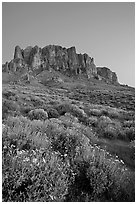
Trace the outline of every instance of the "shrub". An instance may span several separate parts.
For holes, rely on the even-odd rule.
[[[15,93],[10,90],[6,91],[3,91],[2,95],[5,97],[7,98],[5,99],[9,99],[11,97],[15,97],[17,95]]]
[[[134,181],[132,175],[128,169],[117,159],[111,157],[111,159],[108,158],[108,153],[104,150],[102,150],[98,148],[94,148],[93,150],[91,159],[89,167],[87,170],[87,177],[90,179],[90,183],[92,191],[92,199],[95,201],[113,201],[115,202],[120,201],[124,201],[126,202],[130,200],[134,201],[134,189],[135,191]],[[131,188],[128,192],[129,187]]]
[[[107,125],[112,123],[112,121],[109,117],[105,116],[101,116],[98,121],[98,127],[102,129],[107,126]]]
[[[135,112],[133,111],[121,111],[120,114],[120,118],[122,118],[124,120],[134,120],[135,116]]]
[[[90,148],[89,156],[87,161],[83,159],[77,165],[77,171],[74,182],[72,184],[69,189],[69,191],[67,197],[67,201],[71,201],[75,202],[78,201],[80,202],[85,201],[89,202],[104,201],[110,202],[127,201],[134,201],[135,197],[134,175],[122,164],[120,160],[110,157],[109,153],[104,150],[103,150],[98,147],[94,147]]]
[[[104,132],[102,132],[103,137],[111,139],[116,139],[118,135],[117,134],[117,130],[115,126],[111,124],[108,125],[108,126],[104,128]]]
[[[118,133],[118,138],[125,141],[129,142],[135,139],[135,128],[133,127],[123,127]]]
[[[102,110],[96,109],[90,109],[89,113],[91,117],[92,116],[101,116],[102,114]]]
[[[133,127],[129,127],[131,128],[126,128],[124,131],[125,136],[128,141],[136,140],[135,139],[135,128]]]
[[[41,150],[34,150],[29,152],[19,151],[15,157],[9,149],[7,154],[8,154],[7,160],[3,159],[4,160],[3,169],[3,202],[27,202],[31,201],[32,202],[36,201],[41,202],[47,202],[52,201],[56,202],[63,201],[68,191],[69,184],[71,181],[69,170],[70,168],[69,164],[62,162],[62,159],[54,152],[45,151]],[[7,170],[8,167],[8,172]]]
[[[27,116],[30,111],[34,109],[34,107],[32,106],[22,106],[21,109],[21,113],[26,116]]]
[[[132,148],[135,149],[135,140],[132,140],[129,145],[131,149]]]
[[[88,124],[89,126],[92,125],[90,126],[96,127],[98,123],[98,118],[94,116],[92,116],[88,118]]]
[[[101,116],[99,119],[99,121],[100,127],[104,127],[105,123],[106,125],[112,123],[112,120],[107,116]]]
[[[87,117],[87,116],[83,109],[80,108],[76,105],[72,105],[71,110],[71,114],[72,114],[80,119],[80,118]]]
[[[84,111],[84,110],[80,108],[76,105],[72,104],[64,103],[55,107],[60,115],[64,115],[65,113],[69,113],[74,116],[78,118],[80,122],[85,122],[86,124],[87,119],[87,115]]]
[[[31,95],[33,96],[29,97],[31,98],[31,102],[32,101],[34,106],[40,106],[44,104],[44,102],[40,97],[36,96]]]
[[[104,137],[112,139],[114,139],[118,138],[121,133],[122,129],[121,123],[120,122],[115,120],[111,120],[109,117],[105,116],[101,116],[99,120],[98,119],[97,131],[100,137]]]
[[[94,136],[91,128],[88,127],[75,121],[75,117],[67,113],[58,119],[54,118],[45,121],[37,120],[30,120],[22,116],[18,117],[9,117],[5,123],[3,130],[3,201],[6,202],[12,201],[21,202],[38,201],[36,202],[52,201],[56,202],[73,201],[119,201],[134,201],[134,174],[127,169],[120,160],[113,157],[109,153],[97,146],[95,146]],[[108,117],[102,116],[99,121],[107,121],[109,126],[113,122]]]
[[[129,128],[133,126],[133,128],[135,124],[133,123],[136,123],[132,120],[127,120],[129,121],[124,121],[123,127],[124,125],[124,127],[128,127]]]
[[[46,126],[44,122],[40,120],[35,120],[31,121],[28,119],[22,116],[18,117],[9,117],[6,123],[3,134],[3,145],[5,144],[9,144],[10,147],[13,144],[15,144],[16,148],[21,149],[31,149],[39,147],[49,148],[50,144],[50,141],[47,137],[45,133]]]
[[[109,116],[109,114],[108,110],[104,109],[102,109],[101,113],[102,111],[102,115]]]
[[[11,115],[18,115],[20,111],[20,109],[17,103],[16,102],[5,99],[3,99],[2,102],[2,117],[3,119],[8,118],[6,117],[10,114]]]
[[[53,108],[49,108],[47,111],[49,119],[50,118],[58,118],[59,116],[59,114],[57,110]]]
[[[33,119],[40,120],[44,120],[48,119],[48,115],[47,112],[42,109],[34,109],[36,110],[31,110],[28,115],[31,120],[35,120]]]
[[[22,116],[19,117],[8,117],[7,121],[6,122],[6,130],[3,134],[3,145],[8,144],[10,147],[13,144],[16,148],[18,147],[19,149],[22,145],[23,147],[23,144],[28,143],[27,135],[28,137],[31,133],[30,125],[30,121],[26,118]]]
[[[62,126],[63,124],[66,128],[74,126],[77,122],[78,124],[78,118],[75,117],[69,113],[64,113],[66,114],[62,116],[58,119],[61,120]]]
[[[111,118],[116,118],[120,119],[121,118],[123,113],[125,113],[122,109],[114,108],[113,108],[109,106],[93,105],[90,107],[90,111],[88,111],[89,116],[93,115],[94,116],[100,116],[102,115],[107,116]]]
[[[108,116],[111,118],[119,118],[120,116],[119,112],[117,111],[119,110],[112,108],[114,109],[110,109],[108,112]]]
[[[67,103],[63,103],[65,104],[61,104],[55,107],[56,110],[58,111],[59,115],[63,115],[67,112],[70,112],[71,108],[71,105]]]

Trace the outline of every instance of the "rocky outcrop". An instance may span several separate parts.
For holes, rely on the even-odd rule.
[[[41,61],[41,49],[37,46],[36,46],[33,48],[32,49],[30,53],[30,57],[29,62],[32,69],[33,70],[38,69],[41,65],[42,64]]]
[[[32,46],[30,46],[26,47],[23,51],[23,56],[25,63],[30,64],[30,54],[32,50]]]
[[[67,49],[68,57],[68,64],[70,71],[71,72],[77,74],[77,70],[79,67],[78,58],[78,54],[77,56],[75,47],[72,47]]]
[[[55,70],[61,71],[73,75],[71,74],[76,75],[80,74],[85,73],[88,75],[88,79],[89,78],[95,74],[93,73],[97,73],[95,63],[94,65],[94,60],[90,58],[87,54],[81,55],[83,54],[78,54],[76,53],[76,49],[75,47],[67,48],[69,49],[63,48],[60,46],[50,45],[45,47],[42,50],[42,65],[44,69],[50,68],[49,67],[54,69]]]
[[[107,81],[108,82],[114,83],[112,84],[118,83],[118,81],[116,73],[111,71],[109,68],[105,67],[97,67],[97,74]]]
[[[12,60],[11,60],[8,65],[9,71],[12,72],[16,72],[16,71],[24,69],[25,65],[24,60],[21,58],[17,58]]]
[[[22,59],[23,59],[22,52],[21,48],[18,46],[16,46],[15,49],[14,55],[14,59],[19,59],[17,58]]]
[[[9,72],[9,68],[8,65],[9,65],[7,61],[5,64],[2,64],[2,72]]]
[[[85,53],[86,54],[77,54],[76,51],[76,47],[64,48],[60,46],[53,45],[49,45],[42,48],[42,49],[37,46],[33,47],[29,46],[27,47],[23,50],[18,46],[15,47],[14,58],[13,60],[6,64],[2,67],[3,71],[15,72],[22,69],[25,69],[34,73],[37,74],[44,70],[48,70],[53,71],[51,70],[59,71],[70,76],[75,75],[83,75],[87,77],[89,79],[93,78],[100,79],[98,80],[104,79],[113,83],[117,82],[117,78],[116,74],[109,69],[105,67],[101,68],[99,67],[97,68],[94,62],[94,59],[89,56]]]
[[[97,75],[97,71],[96,67],[94,63],[94,59],[92,57],[92,59],[86,54],[84,54],[84,56],[86,67],[85,66],[87,74],[88,78],[89,78],[93,77]]]

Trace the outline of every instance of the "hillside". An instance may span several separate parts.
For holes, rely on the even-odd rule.
[[[94,59],[85,54],[77,54],[74,47],[66,49],[59,46],[47,46],[41,49],[37,45],[33,48],[30,46],[23,50],[17,45],[14,54],[14,59],[4,64],[3,67],[2,117],[3,127],[2,125],[3,169],[3,201],[6,202],[66,202],[64,201],[75,202],[133,202],[135,199],[135,90],[131,87],[119,84],[116,73],[105,67],[100,68],[95,65]]]

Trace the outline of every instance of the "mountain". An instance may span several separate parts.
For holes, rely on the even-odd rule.
[[[105,67],[97,67],[94,62],[94,58],[92,58],[87,54],[86,53],[82,54],[78,54],[76,53],[76,49],[75,47],[65,48],[60,46],[54,45],[49,45],[42,48],[41,48],[37,46],[33,47],[29,46],[24,49],[25,50],[22,49],[18,46],[15,47],[14,55],[14,59],[2,65],[2,71],[5,72],[11,73],[15,73],[18,71],[30,73],[33,73],[35,76],[45,70],[48,70],[52,72],[52,70],[58,71],[68,76],[83,76],[89,79],[93,79],[93,78],[107,82],[107,83],[118,84],[118,81],[116,73],[111,71],[109,68]]]
[[[135,89],[126,85],[119,84],[117,78],[116,74],[106,67],[99,67],[95,65],[94,59],[85,54],[77,54],[74,46],[68,49],[53,45],[49,45],[41,49],[37,46],[33,47],[29,46],[23,49],[16,45],[12,61],[3,64],[2,69],[2,156],[3,165],[2,172],[3,177],[2,182],[3,202],[91,202],[135,202]]]

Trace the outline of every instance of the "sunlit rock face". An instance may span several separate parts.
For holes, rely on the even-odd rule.
[[[74,46],[69,48],[65,48],[57,45],[49,45],[42,48],[41,48],[36,45],[35,47],[29,46],[24,49],[25,50],[22,49],[18,46],[15,47],[14,55],[14,59],[9,62],[10,63],[3,64],[2,69],[4,71],[15,72],[20,69],[22,69],[28,67],[28,70],[35,71],[36,74],[39,73],[44,70],[48,70],[52,71],[54,69],[55,71],[59,71],[70,76],[83,75],[87,77],[88,79],[95,78],[100,80],[104,79],[113,83],[118,83],[116,74],[109,69],[105,67],[96,67],[95,63],[94,62],[94,58],[92,58],[87,54],[78,54],[76,53],[76,49]]]
[[[32,70],[37,69],[41,66],[42,63],[40,62],[42,62],[41,57],[41,48],[40,48],[37,46],[36,46],[33,48],[32,49],[30,53],[29,62],[32,69]]]
[[[87,74],[88,78],[89,78],[93,77],[97,75],[97,71],[96,67],[94,63],[94,59],[90,57],[86,54],[84,54],[85,63],[85,67]]]
[[[97,67],[97,74],[108,81],[114,83],[118,83],[118,81],[116,73],[111,71],[109,68],[105,67]]]

